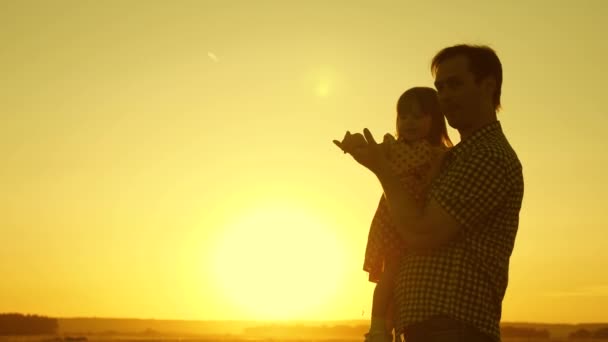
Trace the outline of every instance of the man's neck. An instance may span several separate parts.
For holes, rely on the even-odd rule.
[[[487,115],[473,123],[468,127],[458,130],[460,134],[461,141],[462,141],[470,137],[473,133],[493,122],[497,121],[497,117],[495,112],[490,115]]]

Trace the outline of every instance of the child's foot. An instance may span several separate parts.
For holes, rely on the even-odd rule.
[[[392,334],[388,332],[376,331],[371,331],[363,335],[366,337],[365,338],[364,342],[393,342],[393,338]]]

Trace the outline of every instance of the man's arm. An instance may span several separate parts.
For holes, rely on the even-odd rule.
[[[430,199],[425,207],[419,207],[412,195],[403,188],[397,176],[393,174],[386,158],[368,129],[364,129],[364,142],[352,144],[353,138],[348,134],[342,142],[334,141],[344,151],[351,154],[355,160],[375,174],[382,185],[392,219],[404,241],[412,250],[427,251],[441,246],[454,238],[463,229],[483,229],[482,222],[503,199],[508,187],[507,168],[504,162],[504,157],[491,151],[479,151],[452,165],[440,187],[430,193]]]
[[[409,249],[422,251],[435,248],[450,240],[460,231],[462,226],[433,199],[426,207],[422,208],[409,192],[403,188],[397,176],[393,174],[386,158],[385,152],[381,145],[376,143],[369,129],[364,129],[363,136],[358,133],[354,135],[347,132],[342,141],[334,140],[334,143],[346,153],[350,153],[357,161],[375,174],[381,182],[388,205],[390,214],[398,231]]]
[[[417,207],[415,199],[401,186],[398,178],[391,174],[390,169],[385,167],[377,168],[375,173],[382,185],[391,215],[399,232],[403,238],[406,244],[410,243],[413,250],[429,250],[439,247],[453,239],[463,230],[473,230],[484,229],[484,222],[498,206],[502,205],[504,198],[509,192],[509,186],[508,167],[503,156],[490,151],[477,151],[450,163],[450,167],[444,171],[441,182],[435,186],[429,194],[430,199],[424,207]]]
[[[388,205],[391,216],[400,235],[408,247],[417,251],[427,251],[436,248],[453,239],[463,228],[459,222],[440,206],[435,199],[431,199],[426,206],[419,205],[414,197],[402,185],[399,179],[387,168],[376,173],[382,186]]]

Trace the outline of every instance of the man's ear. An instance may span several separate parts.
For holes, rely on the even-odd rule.
[[[495,92],[496,88],[496,80],[492,77],[489,76],[484,79],[483,79],[481,84],[483,91],[491,97],[492,97]]]

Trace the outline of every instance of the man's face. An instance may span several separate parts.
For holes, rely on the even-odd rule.
[[[459,55],[447,59],[438,65],[435,80],[435,86],[438,92],[440,107],[450,126],[456,129],[466,129],[479,115],[481,107],[481,101],[482,95],[480,86],[475,80],[475,75],[469,70],[468,59],[465,55]]]

